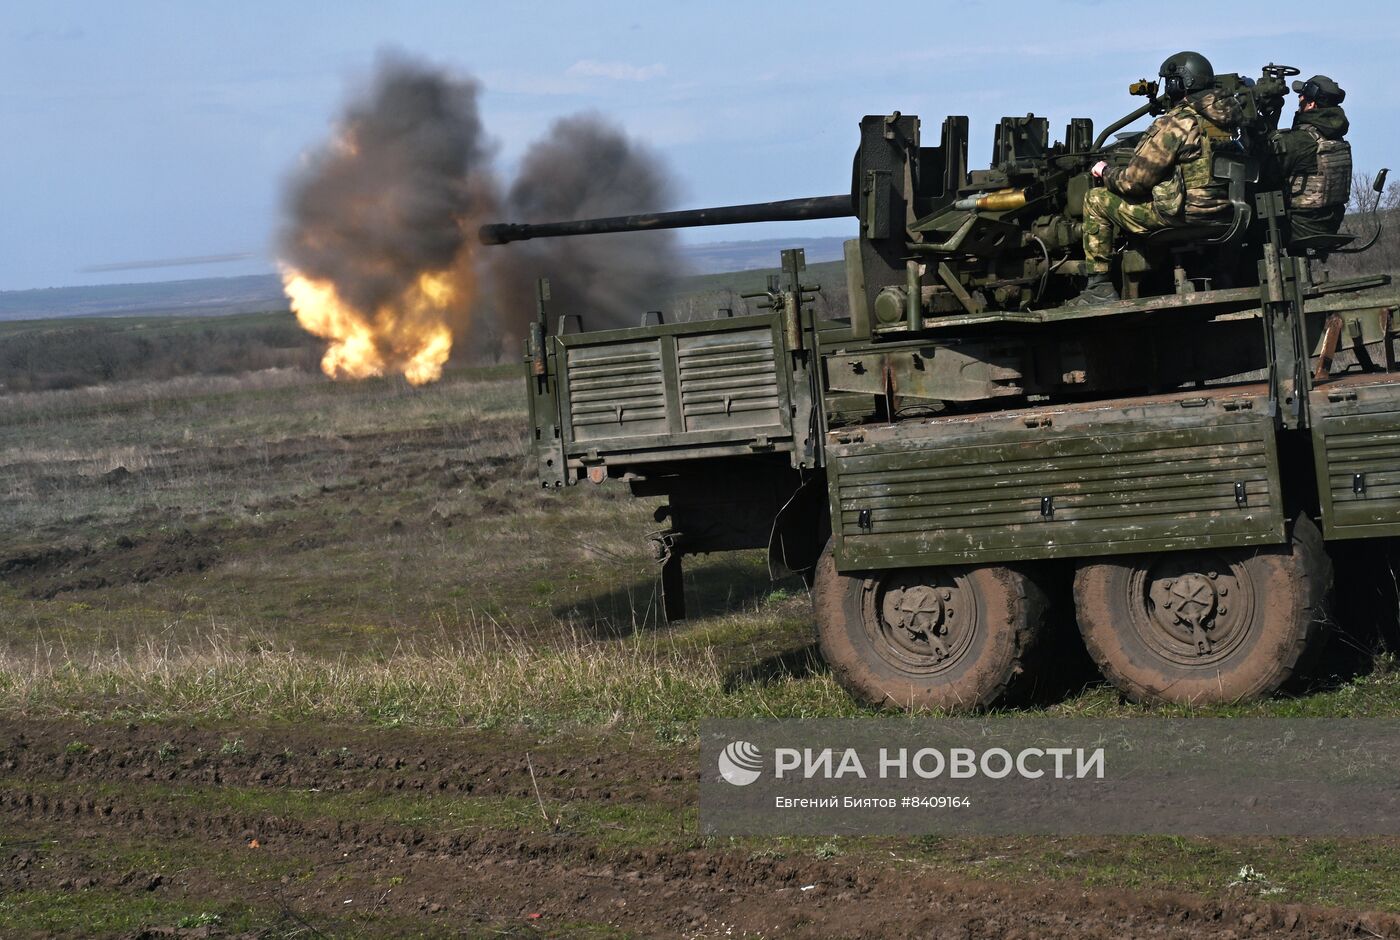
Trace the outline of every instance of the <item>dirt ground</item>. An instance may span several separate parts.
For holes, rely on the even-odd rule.
[[[1400,918],[1238,899],[967,879],[864,854],[826,860],[777,858],[736,846],[646,847],[593,831],[571,831],[566,808],[587,800],[592,814],[642,804],[679,813],[695,802],[698,785],[693,751],[610,748],[604,753],[479,732],[431,735],[327,729],[241,731],[235,748],[226,733],[161,727],[6,721],[0,725],[0,826],[4,830],[2,891],[95,893],[124,898],[248,905],[253,935],[377,935],[392,925],[427,935],[882,937],[1279,937],[1400,936]],[[561,821],[510,826],[499,820],[464,827],[433,825],[435,803],[501,797]],[[177,857],[185,844],[200,844],[183,865],[121,858],[120,848],[153,841]],[[207,926],[168,930],[136,928],[129,936],[220,936],[224,928]],[[349,799],[365,810],[350,818],[338,811]],[[418,823],[401,812],[406,803],[422,816]]]

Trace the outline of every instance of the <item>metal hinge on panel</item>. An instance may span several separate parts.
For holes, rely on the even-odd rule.
[[[1354,401],[1358,398],[1355,390],[1340,390],[1331,392],[1328,395],[1329,402],[1337,403],[1347,401]]]
[[[1241,481],[1234,482],[1234,493],[1237,506],[1244,507],[1247,503],[1247,499],[1246,484]]]
[[[1221,402],[1223,408],[1227,411],[1252,410],[1254,406],[1254,400],[1249,398],[1236,398],[1234,399],[1226,399]]]
[[[1053,496],[1045,496],[1041,498],[1040,511],[1041,516],[1048,519],[1053,517],[1054,513],[1054,500]]]
[[[1024,424],[1027,428],[1046,427],[1051,427],[1053,422],[1051,417],[1047,416],[1031,416],[1024,419]]]
[[[756,437],[749,445],[752,450],[767,450],[772,448],[773,446],[766,434],[760,433]]]
[[[1355,495],[1365,495],[1366,489],[1366,473],[1354,473],[1352,481],[1352,490]]]
[[[872,529],[872,514],[870,509],[861,509],[858,514],[857,524],[862,530],[869,531]]]

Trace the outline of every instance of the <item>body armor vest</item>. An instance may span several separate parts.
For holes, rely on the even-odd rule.
[[[1188,206],[1215,202],[1228,203],[1228,182],[1214,178],[1213,170],[1214,150],[1217,145],[1233,139],[1233,134],[1223,129],[1189,105],[1182,110],[1196,123],[1199,132],[1200,153],[1196,157],[1178,164],[1171,175],[1153,188],[1153,204],[1159,214],[1166,218],[1179,218]]]
[[[1297,209],[1321,209],[1344,205],[1349,201],[1352,173],[1352,160],[1350,142],[1325,138],[1317,128],[1306,124],[1302,130],[1310,135],[1317,144],[1315,172],[1290,177],[1289,186],[1291,207]]]

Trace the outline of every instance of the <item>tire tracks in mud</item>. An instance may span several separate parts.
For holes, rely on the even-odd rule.
[[[854,857],[825,860],[769,857],[742,849],[692,843],[610,847],[591,836],[540,826],[474,826],[445,831],[429,825],[221,808],[220,790],[303,791],[455,799],[502,797],[533,799],[531,763],[546,806],[584,801],[594,808],[643,804],[681,812],[696,799],[692,752],[620,748],[618,739],[538,743],[519,736],[454,732],[440,735],[320,728],[220,732],[169,727],[0,722],[0,818],[26,828],[89,838],[147,838],[243,848],[256,838],[261,851],[302,868],[306,876],[274,885],[226,883],[193,872],[160,880],[128,872],[112,885],[133,892],[160,890],[292,906],[313,923],[345,916],[347,898],[365,900],[375,916],[424,917],[423,929],[453,929],[454,924],[529,926],[546,935],[567,935],[569,924],[606,923],[644,936],[724,936],[728,930],[773,936],[1108,937],[1400,937],[1400,918],[1239,899],[1210,900],[1158,891],[1128,891],[976,880]],[[11,881],[33,886],[64,874],[61,864],[47,877],[20,850],[9,850]],[[200,794],[198,800],[170,799],[171,787]]]
[[[234,786],[328,792],[414,793],[426,796],[505,796],[534,798],[534,777],[553,800],[649,801],[676,808],[693,802],[697,773],[691,753],[617,750],[616,741],[603,745],[608,753],[588,752],[589,739],[551,745],[487,733],[436,735],[419,732],[328,729],[241,729],[221,732],[136,724],[91,726],[67,722],[37,724],[0,722],[0,775],[58,782],[113,783],[144,781],[194,786]]]

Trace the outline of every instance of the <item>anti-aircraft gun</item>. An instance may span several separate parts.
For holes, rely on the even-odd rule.
[[[779,202],[589,220],[483,226],[482,242],[772,220],[853,217],[860,233],[844,247],[850,318],[828,321],[814,314],[802,250],[783,251],[783,279],[771,278],[757,314],[594,332],[570,331],[588,311],[552,311],[544,283],[526,354],[534,457],[544,487],[624,479],[638,496],[666,496],[655,536],[667,616],[684,616],[681,559],[685,554],[767,547],[775,568],[804,572],[811,584],[822,649],[837,676],[859,698],[894,706],[987,707],[1030,672],[1053,582],[1073,564],[1077,616],[1088,648],[1108,677],[1134,698],[1213,702],[1269,694],[1291,678],[1317,643],[1330,574],[1328,542],[1400,535],[1400,389],[1394,373],[1391,320],[1400,300],[1385,276],[1329,282],[1314,276],[1314,265],[1349,239],[1289,245],[1286,202],[1267,175],[1265,140],[1278,121],[1288,67],[1268,65],[1259,80],[1219,76],[1217,92],[1236,96],[1248,120],[1238,139],[1216,149],[1213,171],[1230,189],[1231,217],[1211,226],[1182,226],[1125,243],[1115,268],[1123,300],[1091,307],[1064,306],[1082,277],[1082,206],[1096,160],[1127,160],[1137,135],[1109,136],[1168,105],[1149,81],[1134,86],[1147,103],[1094,136],[1092,121],[1074,118],[1056,142],[1042,116],[1004,117],[995,129],[990,167],[969,169],[967,118],[944,119],[936,146],[924,146],[919,119],[898,113],[863,118],[849,193]]]

